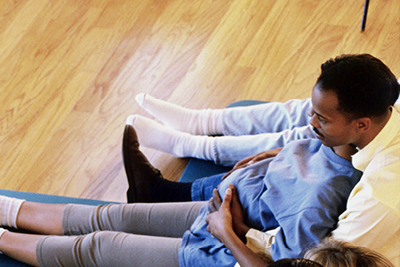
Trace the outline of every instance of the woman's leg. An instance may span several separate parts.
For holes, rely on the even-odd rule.
[[[65,209],[63,221],[63,235],[77,235],[90,233],[96,231],[119,231],[136,234],[144,235],[174,237],[182,237],[183,233],[188,230],[196,218],[200,209],[204,204],[204,202],[177,202],[173,203],[152,203],[122,204],[114,204],[102,206],[68,205]]]
[[[133,126],[137,133],[140,145],[150,148],[165,152],[180,158],[187,157],[191,157],[209,160],[214,160],[214,138],[208,136],[192,135],[188,133],[175,130],[148,118],[138,115],[132,115],[127,118],[126,124]]]
[[[49,234],[60,234],[62,231],[62,218],[65,206],[65,205],[44,204],[25,201],[18,199],[0,196],[0,207],[1,226],[7,226],[26,230],[38,233]],[[18,260],[22,261],[31,265],[38,266],[38,263],[36,257],[36,247],[39,240],[42,236],[16,233],[1,229],[2,233],[0,236],[0,251],[9,256]]]
[[[92,260],[103,262],[115,261],[116,250],[123,251],[119,257],[126,254],[131,256],[120,260],[131,261],[133,256],[137,258],[146,254],[140,249],[145,247],[150,250],[158,244],[165,244],[168,249],[164,253],[162,247],[158,248],[159,255],[168,254],[177,255],[181,237],[194,221],[201,207],[205,203],[197,202],[150,204],[129,204],[98,206],[45,204],[29,202],[24,202],[17,217],[17,224],[19,228],[46,234],[77,234],[92,233],[86,236],[74,237],[49,237],[8,232],[4,232],[0,239],[0,251],[14,258],[32,265],[37,265],[37,261],[58,260],[64,257],[67,266],[73,252],[73,261],[82,259],[86,262]],[[148,237],[112,232],[97,232],[101,230],[110,230],[132,232],[142,235],[149,235]],[[137,254],[130,251],[126,252],[126,248],[137,248]],[[178,258],[172,255],[170,261],[175,262]],[[167,236],[170,238],[158,238],[154,236]],[[114,250],[114,254],[105,252]],[[155,261],[157,257],[148,257]]]
[[[147,94],[140,93],[136,97],[136,102],[150,114],[160,120],[166,126],[177,131],[186,132],[195,135],[214,135],[222,133],[222,118],[220,115],[222,111],[217,109],[215,110],[208,109],[198,110],[189,109],[161,100],[155,98]]]
[[[103,266],[130,266],[134,267],[139,266],[152,266],[159,267],[164,266],[179,267],[179,249],[183,238],[170,238],[130,234],[121,232],[99,231],[83,236],[50,236],[42,238],[38,242],[36,254],[40,266],[94,266],[98,267]]]
[[[32,202],[26,201],[22,205],[19,213],[17,217],[17,229],[23,229],[30,232],[49,235],[62,235],[62,226],[63,216],[66,205],[64,204],[49,204]]]
[[[291,140],[307,138],[315,138],[315,134],[308,125],[309,118],[307,112],[311,107],[311,99],[299,100],[291,100],[285,103],[278,103],[274,102],[244,107],[237,107],[218,110],[192,110],[183,108],[177,105],[156,99],[148,95],[140,94],[138,103],[151,114],[162,121],[165,125],[144,117],[136,115],[129,116],[126,123],[131,125],[136,129],[141,145],[168,153],[177,157],[191,157],[213,161],[218,164],[231,166],[240,160],[260,152],[283,146]],[[205,129],[209,127],[217,129],[214,124],[221,126],[218,131],[208,132],[199,132],[197,128]],[[226,136],[212,137],[201,135],[193,135],[188,133],[199,134],[223,134]],[[215,126],[205,127],[207,121]]]
[[[5,254],[13,258],[34,266],[144,266],[179,266],[179,258],[178,253],[182,238],[170,238],[128,234],[120,232],[100,231],[82,236],[47,236],[16,233],[6,231],[0,239],[0,250]]]
[[[65,237],[47,237],[40,240],[37,249],[38,261],[45,265],[53,263],[55,257],[66,266],[81,264],[88,267],[95,262],[101,266],[179,266],[178,252],[181,242],[181,238],[184,232],[189,229],[205,202],[183,202],[185,203],[125,204],[115,204],[95,207],[80,205],[67,205],[64,212],[63,227],[63,233],[67,235],[79,235],[85,233],[91,233],[85,236]]]
[[[199,210],[206,202],[183,202],[185,203],[125,204],[115,204],[95,207],[80,205],[66,205],[63,222],[63,233],[67,235],[79,235],[83,233],[91,233],[84,236],[58,237],[47,237],[40,240],[37,249],[37,256],[40,263],[46,266],[54,263],[55,258],[66,266],[82,264],[84,266],[91,266],[95,263],[102,266],[179,266],[178,252],[181,242],[181,238],[184,232],[189,229],[191,225],[197,217]]]
[[[150,114],[158,119],[164,124],[170,128],[195,135],[252,135],[262,133],[272,133],[304,126],[308,124],[309,118],[307,114],[312,105],[310,99],[300,100],[290,100],[284,103],[274,102],[243,107],[238,107],[222,109],[209,109],[197,110],[185,108],[178,105],[157,99],[147,94],[138,94],[136,97],[136,102]]]
[[[1,235],[0,240],[0,251],[6,255],[15,259],[26,263],[35,266],[39,266],[36,256],[36,249],[38,242],[42,237],[41,235],[34,235],[18,233],[7,231]]]
[[[215,156],[213,160],[217,164],[228,166],[232,166],[242,159],[249,157],[261,152],[285,146],[288,143],[294,140],[298,140],[312,138],[316,138],[315,133],[310,125],[301,127],[297,127],[293,129],[283,131],[276,133],[268,133],[252,135],[232,136],[214,137],[214,150]]]
[[[277,133],[283,131],[305,126],[309,124],[309,111],[312,106],[311,99],[298,100],[297,98],[284,103],[274,102],[256,105],[223,109],[222,120],[224,135],[252,135],[266,133]]]
[[[0,226],[4,226],[9,227],[27,230],[32,232],[46,234],[61,234],[62,230],[62,221],[65,205],[61,204],[48,204],[31,202],[19,199],[4,196],[0,196]]]
[[[140,145],[168,153],[177,157],[190,157],[213,161],[217,164],[221,164],[227,166],[232,166],[242,159],[249,157],[257,153],[284,146],[289,142],[293,140],[308,138],[315,138],[315,134],[310,125],[282,131],[275,133],[267,133],[250,135],[232,136],[220,136],[214,137],[193,135],[183,132],[176,131],[148,118],[137,115],[128,116],[127,124],[131,124],[135,129],[137,133]]]

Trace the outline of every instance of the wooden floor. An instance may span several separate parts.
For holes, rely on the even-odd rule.
[[[400,77],[400,0],[371,0],[365,33],[359,32],[364,1],[360,0],[213,0],[73,0],[65,1],[45,0],[5,1],[0,2],[0,188],[106,200],[125,201],[126,182],[121,155],[121,139],[126,117],[133,113],[145,114],[134,101],[136,93],[147,92],[156,97],[193,108],[221,108],[234,101],[244,99],[283,101],[293,98],[309,98],[311,89],[319,73],[320,64],[329,58],[344,53],[371,53],[384,61],[396,75]],[[178,179],[187,161],[148,149],[142,149],[153,164],[172,180]]]

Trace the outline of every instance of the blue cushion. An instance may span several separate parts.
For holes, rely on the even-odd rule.
[[[216,174],[223,173],[230,171],[233,167],[226,167],[221,165],[217,165],[210,161],[201,160],[193,158],[189,160],[188,164],[180,178],[179,182],[192,182],[199,178],[211,176]],[[232,103],[226,107],[228,108],[242,106],[247,106],[266,103],[268,103],[264,101],[252,100],[243,100]]]
[[[192,182],[197,179],[200,178],[212,176],[212,175],[220,173],[225,173],[231,170],[233,168],[231,167],[226,167],[221,165],[217,165],[212,162],[213,161],[208,161],[196,159],[195,160],[194,158],[189,160],[188,164],[181,176],[179,182]]]

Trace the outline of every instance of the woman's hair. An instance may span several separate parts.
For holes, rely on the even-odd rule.
[[[321,73],[316,83],[317,87],[322,90],[331,90],[336,93],[339,103],[339,109],[348,114],[354,119],[364,117],[372,117],[379,118],[387,114],[389,107],[394,104],[399,96],[400,86],[395,76],[385,64],[380,60],[368,54],[361,54],[357,55],[342,55],[327,61],[321,65]]]
[[[363,247],[351,245],[351,244],[347,242],[339,241],[328,238],[320,244],[317,247],[306,252],[305,258],[315,261],[319,263],[325,267],[365,267],[369,266],[376,267],[395,267],[392,263],[382,255],[370,249]]]
[[[285,259],[282,259],[275,262],[267,266],[272,267],[323,267],[322,265],[314,261],[306,259],[296,259],[289,258]]]

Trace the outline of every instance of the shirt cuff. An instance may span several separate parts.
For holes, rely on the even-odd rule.
[[[264,232],[254,229],[251,228],[247,233],[246,236],[247,241],[246,246],[248,247],[255,253],[260,257],[267,260],[272,260],[271,253],[271,246],[274,244],[275,240],[275,236],[278,231],[279,231],[280,227],[278,227],[278,228]]]

